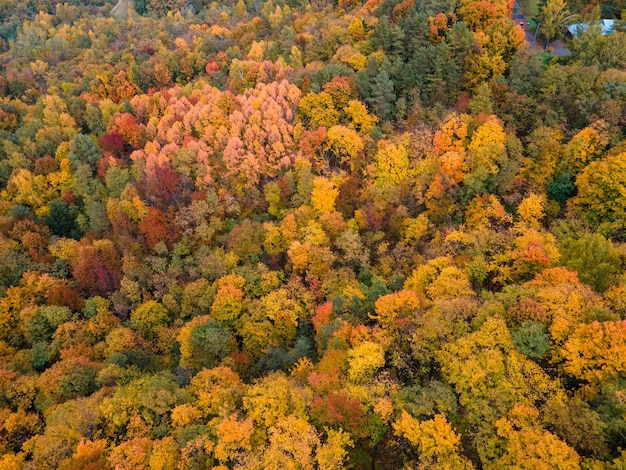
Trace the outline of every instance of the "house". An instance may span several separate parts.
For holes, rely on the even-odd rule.
[[[519,13],[514,13],[512,16],[512,20],[513,20],[515,24],[519,25],[522,29],[523,31],[527,31],[527,27],[528,23],[526,18],[523,14]]]
[[[592,23],[590,22],[586,22],[584,23],[578,23],[567,26],[568,33],[573,37],[577,37],[588,29]],[[601,27],[601,34],[604,35],[612,34],[615,20],[611,19],[602,19],[597,22],[593,22],[593,25]]]

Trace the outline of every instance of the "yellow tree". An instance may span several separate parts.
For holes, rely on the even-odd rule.
[[[433,419],[421,422],[403,410],[400,417],[393,424],[395,434],[404,438],[419,452],[419,459],[417,463],[417,468],[432,468],[470,470],[474,468],[470,461],[460,454],[461,440],[459,435],[454,431],[444,415],[436,414]]]
[[[378,148],[375,159],[376,163],[376,185],[380,187],[391,186],[397,186],[405,180],[409,174],[409,164],[408,153],[403,144],[395,145],[396,144],[381,139],[378,143]]]
[[[252,419],[240,420],[236,414],[232,414],[223,418],[216,426],[217,440],[217,444],[214,450],[215,457],[223,463],[230,461],[235,461],[241,452],[248,451],[252,449],[250,439],[254,430],[254,425]]]
[[[498,173],[501,165],[505,162],[507,155],[505,143],[506,143],[506,135],[498,118],[492,115],[481,125],[476,129],[472,135],[465,161],[463,167],[465,174],[464,180],[467,185],[476,192],[481,193],[485,192],[488,179]]]
[[[509,414],[496,422],[497,435],[504,440],[503,454],[484,467],[490,469],[499,469],[504,468],[520,470],[548,470],[552,469],[565,470],[576,470],[581,468],[580,456],[570,447],[553,434],[541,428],[538,423],[539,413],[537,409],[531,406],[516,404]]]
[[[319,437],[314,427],[303,419],[293,415],[289,415],[281,419],[268,430],[269,437],[267,446],[264,450],[261,460],[261,468],[269,470],[314,470],[316,466],[315,454],[320,444]]]
[[[579,325],[568,338],[561,349],[561,353],[565,361],[563,366],[565,371],[578,379],[587,381],[593,389],[603,384],[617,380],[626,374],[626,321],[611,321],[601,322],[595,321],[591,323]]]
[[[301,98],[299,105],[300,112],[308,124],[310,128],[315,129],[319,127],[324,127],[328,129],[338,124],[340,115],[339,111],[335,107],[331,95],[325,91],[320,93],[310,93]]]
[[[398,321],[403,320],[411,320],[417,313],[421,305],[420,299],[415,292],[407,290],[402,290],[397,292],[379,297],[375,304],[376,315],[371,315],[386,329],[396,329]]]
[[[504,321],[498,317],[490,317],[480,329],[446,345],[437,355],[445,379],[454,386],[459,397],[459,401],[466,411],[463,420],[476,438],[479,453],[484,464],[492,459],[497,450],[489,440],[489,436],[493,435],[496,421],[506,415],[518,403],[530,405],[539,404],[557,392],[560,388],[535,363],[527,359],[516,350],[510,333]]]
[[[354,130],[344,126],[338,125],[332,127],[328,130],[327,137],[323,145],[325,161],[332,167],[348,168],[354,171],[357,160],[361,155],[364,149],[364,145],[361,138],[358,133]]]
[[[334,183],[325,177],[316,177],[313,181],[313,186],[311,194],[311,203],[314,209],[321,215],[335,211],[335,201],[340,192],[336,188]]]

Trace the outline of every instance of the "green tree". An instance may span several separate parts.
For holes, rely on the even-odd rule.
[[[540,26],[542,34],[545,39],[547,48],[548,43],[554,39],[560,37],[563,28],[571,17],[565,0],[548,0],[539,15]]]
[[[76,207],[58,199],[56,199],[49,204],[49,211],[44,220],[54,234],[63,237],[78,239],[81,235],[81,231],[77,222],[77,218],[80,213]]]
[[[572,271],[576,271],[580,280],[594,288],[598,292],[603,292],[608,289],[621,269],[621,258],[611,242],[605,239],[602,235],[596,233],[585,235],[577,240],[567,239],[561,244],[561,263]]]

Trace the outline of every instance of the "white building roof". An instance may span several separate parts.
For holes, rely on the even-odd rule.
[[[575,37],[577,37],[584,32],[590,27],[590,21],[585,23],[578,23],[568,26],[568,31]],[[616,20],[610,19],[602,19],[597,22],[601,29],[601,35],[607,35],[612,33],[615,21]]]

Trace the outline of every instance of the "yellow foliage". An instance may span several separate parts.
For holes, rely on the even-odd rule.
[[[468,149],[468,153],[464,168],[467,172],[482,168],[486,169],[489,174],[497,174],[499,167],[497,166],[505,161],[506,157],[506,135],[497,117],[492,115],[488,120],[476,129],[473,134]]]
[[[305,416],[307,404],[297,387],[292,384],[282,373],[275,373],[267,376],[261,379],[249,388],[243,399],[243,407],[247,412],[249,417],[253,419],[256,424],[268,428],[275,425],[278,421],[290,414],[294,414],[298,416]]]
[[[470,296],[474,295],[469,280],[464,272],[454,266],[450,266],[442,269],[437,277],[426,289],[428,296],[432,299],[452,299],[464,296]]]
[[[313,93],[309,93],[302,98],[299,103],[299,108],[301,113],[309,122],[312,129],[320,127],[330,128],[339,123],[339,113],[335,108],[331,95],[326,92],[322,92],[317,94]]]
[[[372,315],[384,328],[388,329],[392,328],[396,325],[396,321],[400,318],[410,318],[415,316],[421,305],[420,299],[415,292],[407,290],[402,290],[394,293],[382,296],[376,301],[375,305],[376,315]]]
[[[302,230],[304,236],[304,243],[309,243],[314,246],[330,246],[329,238],[323,228],[318,222],[314,221],[310,221],[305,228],[304,226]]]
[[[544,210],[545,198],[532,193],[520,203],[518,210],[518,214],[520,218],[520,221],[532,227],[536,228],[540,228],[540,221],[544,216]]]
[[[409,415],[406,411],[402,411],[401,417],[392,425],[396,434],[405,438],[423,454],[427,457],[440,453],[444,453],[455,452],[456,447],[460,444],[460,439],[447,421],[444,415],[438,414],[431,420],[421,422]]]
[[[233,286],[243,291],[246,283],[246,279],[242,276],[237,274],[228,274],[218,279],[217,284],[219,288],[226,286]]]
[[[573,205],[579,210],[591,221],[595,223],[602,223],[619,222],[622,226],[626,221],[626,152],[592,162],[576,177],[576,185],[579,193],[571,200]]]
[[[363,70],[367,64],[367,57],[354,48],[350,45],[343,45],[338,49],[332,59],[341,62],[342,62],[357,71]]]
[[[184,404],[176,407],[172,410],[171,414],[171,418],[173,426],[177,428],[181,428],[189,426],[195,424],[199,423],[202,416],[202,412],[197,408],[190,404]]]
[[[363,152],[364,146],[360,137],[356,131],[347,127],[338,125],[331,127],[328,131],[326,140],[324,143],[324,149],[331,154],[331,158],[338,160],[338,163],[344,166],[348,166],[352,170],[354,170],[354,163],[358,156]]]
[[[42,208],[47,202],[46,196],[47,192],[47,183],[45,175],[35,175],[26,169],[19,169],[13,173],[7,185],[7,191],[14,203],[27,205],[35,209]]]
[[[317,461],[320,469],[329,470],[342,470],[345,468],[344,463],[348,455],[347,447],[353,447],[354,443],[349,434],[341,430],[327,429],[327,442],[320,447],[317,453]]]
[[[178,445],[173,437],[169,436],[159,441],[155,442],[149,461],[149,466],[150,470],[169,470],[175,468],[175,466],[179,461],[179,450]]]
[[[260,62],[263,60],[264,53],[263,48],[262,48],[260,43],[256,41],[255,40],[252,44],[247,56],[248,59]]]
[[[247,451],[251,450],[251,446],[250,439],[254,430],[254,425],[252,419],[239,420],[236,414],[231,414],[221,420],[216,429],[218,441],[213,453],[217,459],[224,463],[229,460],[234,459],[239,451],[243,450]]]
[[[320,215],[335,211],[335,201],[340,192],[335,188],[335,184],[327,178],[321,177],[315,177],[313,181],[313,188],[311,194],[311,203],[316,211],[317,210]]]
[[[384,351],[381,345],[377,343],[366,341],[349,351],[349,377],[352,382],[357,383],[369,382],[373,377],[374,373],[385,364]]]
[[[601,322],[595,321],[589,324],[580,324],[568,338],[561,350],[565,361],[564,368],[567,373],[579,379],[587,381],[593,386],[599,385],[618,378],[626,372],[626,321],[611,321]]]
[[[497,434],[505,440],[503,455],[491,463],[487,468],[494,469],[506,468],[520,470],[526,469],[531,470],[548,470],[552,469],[567,470],[575,470],[580,469],[580,458],[574,450],[552,433],[546,431],[536,424],[538,413],[533,407],[516,404],[508,418],[501,418],[496,422]]]
[[[343,110],[348,120],[348,126],[362,133],[369,133],[376,125],[378,119],[375,115],[369,114],[365,105],[357,100],[350,100],[347,105]]]
[[[418,241],[427,234],[430,227],[430,222],[426,213],[421,213],[418,217],[414,218],[407,218],[403,220],[404,234],[405,239],[408,240]]]
[[[264,453],[262,460],[262,468],[268,470],[315,470],[315,452],[321,443],[314,427],[304,420],[293,415],[289,415],[279,421],[269,429],[269,444]]]
[[[381,139],[378,144],[378,150],[376,156],[376,184],[379,186],[398,185],[408,177],[409,167],[408,153],[406,149],[402,144],[396,145]]]
[[[63,261],[68,263],[75,259],[78,254],[79,242],[72,239],[68,239],[63,238],[59,239],[49,246],[49,250],[52,255],[58,258]]]
[[[287,253],[292,267],[295,272],[301,272],[305,270],[308,264],[309,260],[308,254],[312,245],[310,242],[305,242],[304,244],[298,241],[293,241],[290,246]]]

